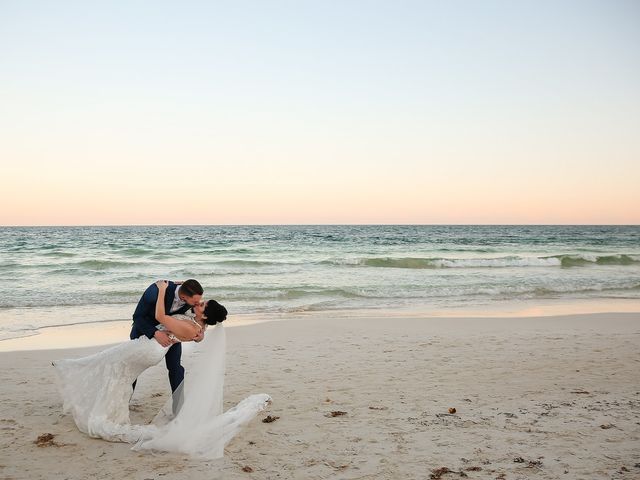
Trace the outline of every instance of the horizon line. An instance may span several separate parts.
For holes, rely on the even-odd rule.
[[[0,225],[0,228],[42,228],[65,227],[73,228],[88,227],[236,227],[259,226],[640,226],[640,224],[628,223],[630,224],[610,223],[552,223],[258,223],[236,224],[227,224],[222,223],[218,224],[35,224],[21,225],[17,224],[9,225]]]

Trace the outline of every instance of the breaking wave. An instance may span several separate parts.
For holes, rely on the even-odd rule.
[[[592,265],[612,265],[623,266],[640,264],[640,255],[623,254],[605,255],[600,256],[585,254],[566,254],[562,255],[528,257],[522,256],[509,256],[489,258],[427,258],[405,257],[400,258],[386,257],[379,257],[355,259],[326,260],[320,263],[326,264],[362,266],[380,268],[429,269],[448,268],[493,268],[516,267],[576,267]]]

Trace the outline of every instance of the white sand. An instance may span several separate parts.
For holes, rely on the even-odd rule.
[[[640,478],[640,315],[627,313],[521,318],[393,318],[317,316],[227,329],[228,348],[225,405],[230,406],[251,393],[267,392],[273,397],[273,405],[231,442],[222,461],[200,462],[173,455],[156,457],[130,451],[128,445],[90,439],[78,431],[69,416],[63,416],[50,362],[55,359],[83,355],[102,347],[60,350],[24,350],[0,353],[2,367],[0,410],[0,478],[15,479],[209,479],[213,478],[298,479],[429,478],[435,468],[446,467],[453,472],[442,474],[442,479],[461,478],[460,471],[475,479]],[[163,363],[144,374],[134,397],[132,420],[147,423],[170,393]],[[50,432],[56,445],[39,447],[33,443],[38,436]],[[259,421],[269,414],[281,417],[271,424]],[[331,417],[331,411],[343,411],[346,415]],[[456,407],[457,414],[448,414],[449,407]]]

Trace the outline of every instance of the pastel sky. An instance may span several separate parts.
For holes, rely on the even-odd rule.
[[[471,1],[178,1],[1,1],[0,17],[0,225],[167,224],[453,223],[640,224],[640,2],[633,0]]]

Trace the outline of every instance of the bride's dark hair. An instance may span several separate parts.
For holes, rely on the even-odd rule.
[[[220,323],[226,319],[227,315],[227,309],[216,301],[214,300],[209,300],[206,305],[203,313],[206,318],[203,320],[209,325],[215,325],[216,323]]]

